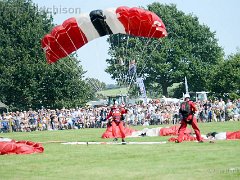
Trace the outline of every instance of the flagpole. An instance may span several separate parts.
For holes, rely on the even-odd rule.
[[[186,94],[190,94],[189,93],[187,81],[186,75],[185,77],[185,88]]]

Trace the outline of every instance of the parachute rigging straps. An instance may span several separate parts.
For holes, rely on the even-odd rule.
[[[64,52],[70,60],[74,61],[76,60],[72,59],[70,55],[68,54],[67,54],[66,50],[62,47],[60,43],[58,43],[57,39],[56,41],[59,46]],[[63,64],[71,70],[74,70],[68,66],[64,60],[63,63]],[[55,54],[52,50],[51,51]],[[58,57],[57,54],[56,57]],[[62,72],[63,72],[63,71],[62,70]]]
[[[89,81],[90,85],[97,91],[99,91],[99,88],[91,81]]]
[[[128,45],[129,41],[129,35],[128,36],[126,48],[126,57],[128,57],[127,54]],[[138,26],[138,31],[137,35],[138,37],[140,33],[140,29],[141,27],[142,22],[141,20],[139,27]],[[127,83],[129,80],[127,75],[123,83],[123,84],[127,84]],[[131,29],[129,28],[130,24],[129,21],[130,23],[130,19],[128,19],[128,29]],[[135,43],[134,52],[136,49],[136,44],[138,43]],[[129,65],[128,68],[130,65],[130,59],[128,65]],[[126,74],[124,73],[125,71],[125,65],[124,68],[124,72],[122,73]],[[131,34],[129,30],[128,34],[130,34]],[[151,32],[151,29],[150,30]],[[131,80],[131,77],[130,78]]]
[[[156,31],[157,30],[155,30],[151,37],[150,37],[145,45],[141,51],[141,56],[139,57],[143,56],[143,54],[145,50],[149,43]],[[137,70],[132,77],[129,85],[129,89],[130,89],[133,82],[134,77],[138,78],[137,77]],[[143,58],[143,63],[144,61],[143,66],[143,67],[139,74],[140,75],[143,70],[144,67],[145,69],[146,64]],[[152,26],[150,30],[149,29],[149,34],[148,34],[149,36],[152,29]],[[154,52],[152,51],[150,55]]]
[[[140,58],[143,54],[144,52],[149,43],[154,35],[156,31],[156,28],[154,32],[148,40],[147,42],[141,51],[141,53],[142,55],[140,55]],[[129,90],[130,88],[132,83],[135,76],[136,76],[137,79],[137,71],[133,74],[132,79],[130,76],[130,81]],[[142,21],[141,21],[138,29],[138,33],[137,36],[139,35],[140,31],[141,25],[144,20]],[[153,26],[152,26],[149,31],[148,34],[147,38],[148,37],[149,37],[152,30]],[[137,43],[135,43],[135,46],[133,51],[135,51],[137,46]],[[145,61],[143,61],[144,65],[143,63],[143,67],[147,66],[146,65]],[[128,78],[126,78],[124,82],[124,85],[128,80]],[[128,48],[128,44],[127,42],[127,46]],[[139,57],[138,60],[140,59]],[[142,73],[142,70],[141,71]]]
[[[143,66],[139,74],[138,75],[142,75],[140,74],[144,71],[142,70],[145,70],[146,66],[146,64],[144,60]],[[159,44],[157,42],[157,44],[151,52],[149,56],[148,56],[149,58],[154,51],[155,53],[155,51]],[[134,75],[130,83],[129,88],[130,90],[131,86],[131,85],[133,81]],[[137,74],[136,73],[136,77],[137,79]],[[151,60],[151,59],[150,58],[150,60]]]
[[[155,51],[159,45],[159,43],[157,43],[157,44],[151,52],[149,56],[147,57],[151,57],[150,56],[154,51],[155,53]],[[140,76],[141,74],[143,71],[143,69],[144,71],[146,67],[146,63],[144,63],[144,65],[142,69],[139,74]],[[161,41],[161,39],[158,40]],[[151,59],[150,58],[150,60],[151,60]]]

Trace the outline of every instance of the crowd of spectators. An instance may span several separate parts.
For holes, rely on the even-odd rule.
[[[105,128],[107,123],[106,117],[112,106],[102,106],[100,107],[86,107],[71,109],[59,109],[53,110],[44,108],[36,111],[31,109],[27,111],[6,112],[0,115],[0,132],[9,132],[9,130],[17,132],[29,132],[33,131],[56,130],[72,129],[91,128]],[[180,120],[179,113],[179,108],[180,102],[176,103],[169,103],[157,101],[150,101],[147,105],[131,104],[126,105],[127,113],[124,118],[125,124],[134,126],[138,125],[142,125],[146,126],[150,125],[173,124],[178,124]],[[226,102],[221,99],[213,101],[195,102],[198,110],[195,115],[197,118],[198,122],[213,122],[236,121],[240,121],[240,99],[232,102],[229,98]]]

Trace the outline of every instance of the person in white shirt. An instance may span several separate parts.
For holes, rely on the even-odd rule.
[[[209,140],[226,140],[227,139],[226,134],[226,132],[218,132],[220,133],[216,132],[211,132],[206,135]]]

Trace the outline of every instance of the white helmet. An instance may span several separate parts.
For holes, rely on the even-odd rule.
[[[184,97],[185,98],[190,98],[190,95],[189,94],[185,94]]]

